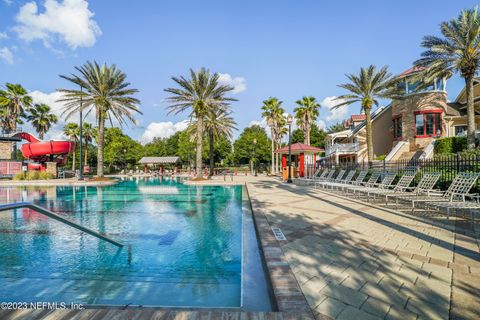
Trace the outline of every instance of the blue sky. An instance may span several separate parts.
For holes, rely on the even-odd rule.
[[[353,113],[358,113],[360,106],[352,106],[346,110],[333,112],[328,109],[329,98],[343,93],[336,85],[345,81],[344,73],[355,73],[362,66],[387,64],[394,75],[408,68],[422,51],[420,44],[423,35],[439,34],[439,23],[457,16],[461,9],[474,7],[476,1],[280,1],[154,1],[98,0],[94,1],[74,0],[38,0],[34,1],[0,0],[0,84],[7,82],[20,83],[33,92],[34,98],[40,102],[49,102],[57,110],[55,89],[70,86],[57,75],[74,72],[74,67],[90,60],[117,64],[127,74],[132,86],[140,90],[138,95],[144,115],[138,117],[139,125],[125,129],[133,137],[147,141],[154,136],[166,136],[183,127],[182,122],[188,115],[167,116],[164,89],[172,85],[171,76],[187,75],[189,68],[207,67],[222,74],[222,80],[235,84],[237,101],[233,106],[234,116],[241,128],[261,119],[260,102],[270,96],[276,96],[283,100],[286,111],[293,111],[295,101],[305,95],[312,95],[324,103],[319,122],[328,126]],[[446,88],[452,101],[464,85],[457,75],[449,81]],[[51,137],[59,137],[63,121],[52,130]]]

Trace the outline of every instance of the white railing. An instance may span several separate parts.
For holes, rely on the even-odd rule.
[[[432,140],[424,149],[421,155],[420,155],[419,159],[423,160],[432,158],[434,153],[434,150],[435,140]]]
[[[334,145],[326,147],[326,154],[327,156],[335,153],[354,153],[358,151],[359,149],[359,144],[358,142],[356,143],[335,143]]]
[[[405,147],[410,144],[409,143],[408,141],[399,141],[394,147],[387,155],[385,159],[385,161],[389,161],[392,160],[395,155],[401,151]]]

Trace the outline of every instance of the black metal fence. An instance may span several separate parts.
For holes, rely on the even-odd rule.
[[[456,175],[460,172],[480,172],[480,156],[474,155],[467,156],[453,155],[448,156],[438,157],[431,159],[418,159],[412,160],[380,161],[353,163],[352,162],[335,164],[334,162],[326,162],[321,164],[322,167],[327,168],[366,170],[377,170],[385,172],[394,171],[400,173],[406,171],[416,170],[418,173],[414,183],[417,183],[418,181],[425,172],[440,172],[441,174],[437,187],[444,190],[448,187]],[[472,192],[480,192],[480,178],[472,189]]]

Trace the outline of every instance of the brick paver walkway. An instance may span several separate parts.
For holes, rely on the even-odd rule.
[[[480,319],[480,270],[479,233],[474,233],[472,226],[451,222],[447,223],[421,215],[403,214],[393,210],[387,210],[304,186],[287,185],[271,178],[262,178],[248,183],[249,192],[256,207],[261,207],[271,226],[280,227],[288,240],[279,242],[283,251],[311,308],[318,319],[443,319]]]

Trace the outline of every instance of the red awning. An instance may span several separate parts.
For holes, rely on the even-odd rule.
[[[324,149],[308,145],[301,143],[296,143],[291,145],[291,150],[292,154],[307,153],[319,153],[324,152]],[[288,144],[287,146],[275,150],[275,153],[288,154],[289,150]]]

